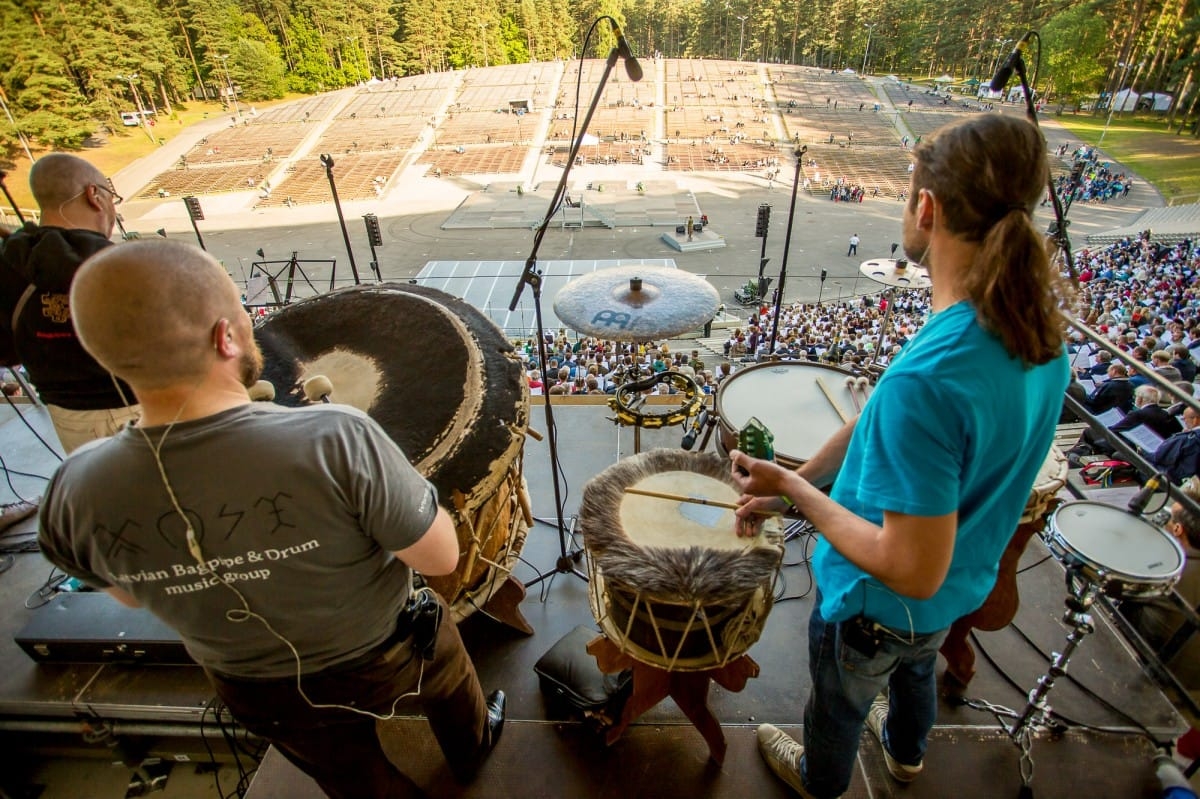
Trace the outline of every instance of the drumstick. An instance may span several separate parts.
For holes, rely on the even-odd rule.
[[[856,413],[861,413],[861,405],[856,390],[856,377],[850,376],[845,379],[845,384],[850,393],[851,399]]]
[[[850,420],[834,398],[826,385],[820,376],[816,376],[816,381],[820,389],[840,418],[844,423]]]
[[[626,493],[673,501],[684,502],[716,507],[733,510],[737,510],[740,506],[734,503],[713,500],[697,497],[654,491],[632,487],[628,487],[624,489]],[[756,514],[770,516],[781,515],[777,512],[755,511]]]

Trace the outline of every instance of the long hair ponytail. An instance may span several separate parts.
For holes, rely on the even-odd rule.
[[[1048,186],[1047,156],[1041,133],[1027,121],[997,114],[985,114],[940,129],[915,148],[914,187],[929,189],[940,199],[948,231],[980,244],[972,264],[962,277],[962,287],[973,304],[981,324],[999,338],[1008,352],[1028,365],[1044,364],[1062,353],[1063,323],[1059,310],[1069,303],[1070,287],[1053,269],[1046,240],[1033,226],[1032,211]]]

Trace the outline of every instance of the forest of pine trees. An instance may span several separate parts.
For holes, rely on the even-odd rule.
[[[1133,85],[1135,90],[1169,92],[1177,99],[1170,113],[1185,118],[1196,110],[1197,35],[1200,30],[1200,0],[1031,0],[1002,4],[965,0],[572,0],[325,0],[0,0],[0,98],[6,110],[0,121],[0,159],[19,149],[15,126],[39,147],[77,148],[102,126],[118,127],[119,112],[142,106],[170,114],[173,105],[195,98],[218,99],[231,83],[247,101],[282,97],[287,92],[313,93],[380,78],[467,67],[576,57],[589,24],[600,14],[618,20],[638,54],[800,63],[835,69],[865,67],[876,74],[987,79],[996,63],[1027,28],[1041,31],[1045,49],[1036,86],[1044,95],[1066,101],[1092,97]],[[604,25],[586,56],[606,55],[614,39]]]

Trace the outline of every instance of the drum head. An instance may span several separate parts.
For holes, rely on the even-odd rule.
[[[1051,528],[1066,549],[1087,563],[1116,575],[1149,582],[1166,582],[1177,576],[1184,564],[1185,556],[1181,547],[1170,534],[1138,517],[1115,507],[1094,501],[1077,501],[1063,504],[1052,515]]]
[[[275,385],[277,404],[306,405],[302,382],[316,374],[326,375],[334,385],[331,401],[350,404],[368,413],[397,442],[420,472],[436,485],[445,504],[455,489],[468,496],[493,492],[522,445],[528,412],[527,390],[522,368],[510,344],[490,320],[472,306],[442,291],[404,284],[389,284],[343,289],[288,305],[267,318],[254,332],[265,357],[263,378]]]
[[[778,458],[802,462],[809,460],[844,423],[817,383],[818,376],[848,418],[856,415],[854,400],[845,382],[851,373],[839,368],[823,364],[800,362],[780,362],[755,365],[739,371],[721,383],[717,393],[715,407],[723,427],[736,434],[751,417],[757,417],[774,436],[774,448]],[[863,403],[863,391],[858,391],[858,401]]]

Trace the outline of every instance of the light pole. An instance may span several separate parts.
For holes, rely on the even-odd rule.
[[[227,62],[230,56],[226,54],[216,56],[220,61],[226,78],[228,90],[233,103],[236,115],[240,118],[241,114],[236,95],[236,90],[232,82],[228,69]]]
[[[1124,63],[1118,62],[1118,66],[1122,68],[1122,73],[1116,89],[1113,94],[1109,99],[1109,113],[1104,127],[1098,141],[1098,145],[1102,144],[1112,119],[1116,104],[1116,97],[1121,91],[1126,78],[1133,65],[1129,63]],[[1122,106],[1128,98],[1128,95],[1122,99]],[[1136,66],[1140,68],[1141,64]]]
[[[1003,51],[1006,45],[1013,42],[1013,40],[1008,38],[1004,39],[998,39],[996,40],[998,47],[997,52],[992,64],[991,69],[993,76],[999,67],[999,66]]]
[[[743,15],[735,17],[740,21],[739,49],[738,54],[738,62],[742,61],[743,55],[744,31],[744,25],[749,16]]]
[[[485,58],[485,68],[490,66],[487,47],[486,36],[487,23],[478,23],[481,31],[481,38],[484,56]]]
[[[128,81],[135,104],[140,124],[143,126],[148,136],[153,143],[156,140],[144,111],[140,97],[137,91],[135,82],[139,76],[137,72],[129,75],[117,75],[118,78]]]
[[[24,151],[31,163],[35,160],[32,155],[26,138],[19,128],[14,118],[4,97],[2,89],[0,89],[0,105],[18,137]]]
[[[868,58],[873,34],[873,30],[876,24],[869,24],[865,26],[868,31],[868,40],[864,56],[861,74],[866,75]]]

